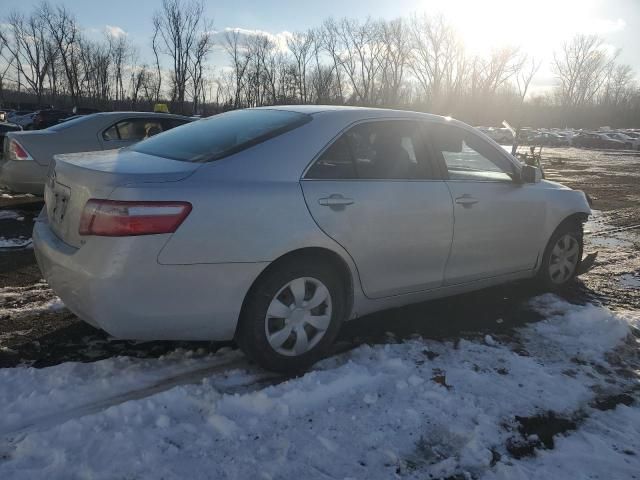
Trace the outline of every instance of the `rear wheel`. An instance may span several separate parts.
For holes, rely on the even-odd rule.
[[[346,312],[346,296],[344,286],[340,278],[329,265],[284,261],[263,275],[249,293],[242,312],[236,337],[240,347],[247,356],[269,370],[284,372],[292,372],[305,370],[325,355],[336,337]]]
[[[545,250],[541,267],[538,276],[539,281],[546,289],[553,290],[559,290],[565,287],[572,282],[576,275],[582,258],[583,248],[583,235],[581,223],[573,222],[569,222],[560,226],[553,234]]]

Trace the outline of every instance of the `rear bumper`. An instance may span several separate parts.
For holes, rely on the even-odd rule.
[[[51,230],[45,217],[38,220],[34,228],[33,241],[38,264],[46,280],[68,308],[82,319],[118,338],[146,340],[229,340],[233,338],[245,294],[266,264],[254,263],[180,265],[161,265],[157,263],[157,255],[167,238],[163,235],[114,238],[88,237],[87,243],[77,250],[59,239]]]
[[[41,196],[44,191],[44,186],[47,176],[48,166],[43,166],[32,160],[22,160],[18,161],[10,160],[0,161],[0,185],[5,187],[14,192],[21,193],[28,193]]]

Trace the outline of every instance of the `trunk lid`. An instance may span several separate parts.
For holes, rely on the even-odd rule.
[[[191,175],[201,164],[177,161],[126,150],[112,150],[103,152],[90,152],[78,154],[56,155],[50,167],[45,189],[45,204],[50,225],[55,234],[66,243],[78,248],[83,244],[83,238],[78,232],[80,218],[86,202],[91,198],[108,199],[111,193],[119,186],[143,183],[158,183],[179,181]]]

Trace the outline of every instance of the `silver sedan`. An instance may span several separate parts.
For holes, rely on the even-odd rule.
[[[115,336],[135,339],[236,340],[247,355],[271,370],[304,369],[325,354],[344,321],[378,310],[474,290],[518,279],[534,278],[550,289],[562,288],[576,276],[582,255],[582,224],[591,212],[584,193],[541,179],[537,168],[522,165],[490,139],[462,122],[426,114],[362,108],[302,106],[233,111],[177,128],[123,150],[58,157],[48,179],[45,194],[46,206],[35,226],[33,239],[38,262],[46,279],[68,307],[81,318]]]
[[[4,154],[0,160],[0,185],[14,192],[42,195],[49,165],[54,155],[58,154],[122,148],[161,132],[193,120],[184,116],[144,112],[106,112],[76,117],[43,130],[7,133],[4,145]]]

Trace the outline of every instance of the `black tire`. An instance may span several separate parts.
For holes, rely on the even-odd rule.
[[[342,323],[347,313],[347,292],[343,281],[330,262],[323,263],[304,257],[294,257],[274,265],[262,275],[248,293],[240,317],[236,337],[237,343],[246,356],[264,368],[273,371],[285,373],[303,372],[326,355],[338,334]],[[312,278],[322,282],[329,292],[331,304],[331,320],[323,335],[315,346],[303,354],[288,356],[277,352],[268,341],[265,325],[268,307],[279,292],[290,282],[300,278]]]
[[[582,223],[575,221],[569,221],[560,225],[552,235],[545,249],[540,268],[537,275],[537,279],[540,286],[546,290],[553,291],[559,291],[564,289],[573,282],[580,268],[583,252],[583,232]],[[577,259],[573,271],[565,278],[553,278],[550,268],[555,256],[553,252],[558,242],[567,236],[574,239],[578,246]]]

